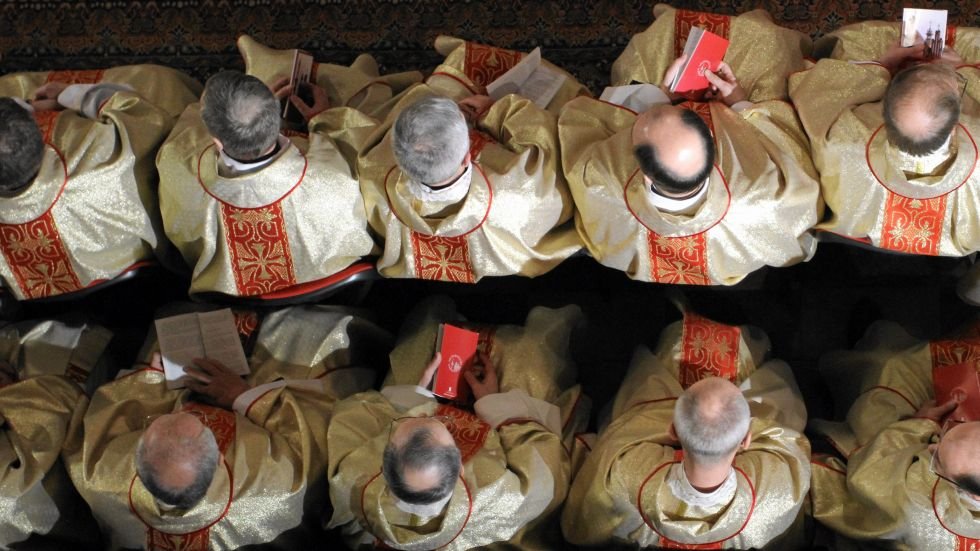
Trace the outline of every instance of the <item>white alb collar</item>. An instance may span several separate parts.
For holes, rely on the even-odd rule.
[[[417,199],[424,202],[441,202],[454,203],[464,198],[469,191],[472,178],[472,162],[466,166],[466,167],[461,175],[451,184],[439,189],[435,190],[421,183],[411,180],[408,182],[408,188],[413,196]]]
[[[430,504],[413,504],[402,501],[396,497],[395,504],[397,508],[406,513],[425,518],[433,517],[441,513],[445,506],[453,496],[452,491],[444,499]]]
[[[234,159],[229,156],[221,149],[219,156],[221,163],[231,172],[235,174],[245,173],[266,166],[279,157],[278,154],[256,162],[244,162]],[[277,137],[277,144],[281,154],[290,144],[289,139],[281,134]]]
[[[705,198],[710,183],[710,179],[706,181],[697,194],[692,197],[685,199],[674,199],[659,194],[652,190],[650,179],[644,176],[644,181],[647,187],[650,202],[659,210],[677,214],[688,214],[688,211],[699,205]]]
[[[948,160],[953,151],[952,144],[952,139],[955,132],[951,132],[944,144],[935,151],[926,155],[918,156],[914,155],[898,150],[900,162],[900,168],[905,172],[915,174],[931,174],[939,165]]]
[[[667,477],[668,487],[676,498],[691,506],[706,508],[715,507],[729,503],[734,496],[737,488],[737,482],[734,469],[730,468],[729,473],[724,482],[717,489],[707,494],[694,488],[687,479],[682,463],[676,463],[671,467]]]

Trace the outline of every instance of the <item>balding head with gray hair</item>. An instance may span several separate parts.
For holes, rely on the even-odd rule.
[[[465,118],[455,102],[445,97],[429,97],[418,101],[401,112],[394,124],[392,143],[395,157],[401,170],[415,182],[431,186],[452,178],[459,170],[469,149],[469,135]]]
[[[201,116],[210,134],[220,142],[225,153],[232,158],[242,161],[249,161],[260,157],[272,148],[278,139],[281,123],[279,103],[266,85],[256,78],[236,71],[223,71],[213,76],[207,81],[202,99]]]
[[[674,429],[685,453],[696,465],[713,466],[728,458],[745,438],[749,430],[751,416],[748,404],[739,388],[726,379],[711,377],[697,382],[686,390],[677,400],[674,411]]]

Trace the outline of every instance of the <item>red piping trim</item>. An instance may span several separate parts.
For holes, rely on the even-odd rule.
[[[870,160],[870,147],[872,142],[885,125],[881,124],[871,135],[866,145],[866,163],[871,173],[878,183],[887,190],[895,195],[909,199],[932,199],[948,195],[962,187],[969,180],[976,168],[978,157],[980,157],[980,151],[972,135],[963,125],[958,123],[957,126],[965,133],[973,147],[974,157],[973,165],[964,180],[948,191],[946,192],[931,196],[918,198],[908,197],[889,188],[875,171]]]
[[[471,162],[471,166],[480,172],[486,184],[489,194],[488,202],[486,211],[483,217],[477,225],[463,233],[454,237],[464,237],[480,228],[488,218],[493,202],[493,189],[490,181],[485,174],[480,165],[475,162]],[[398,215],[397,211],[394,207],[388,189],[388,180],[393,171],[398,167],[395,165],[389,169],[385,177],[383,184],[387,202],[392,215],[406,228],[410,228]]]
[[[720,177],[725,189],[727,196],[727,200],[725,208],[718,219],[701,231],[695,232],[689,234],[672,236],[664,236],[672,239],[687,237],[704,234],[719,224],[724,219],[727,214],[731,204],[731,193],[728,185],[727,180],[716,163],[714,169]],[[646,225],[639,217],[630,205],[628,198],[628,192],[629,186],[641,169],[636,168],[627,181],[626,185],[623,186],[623,197],[625,205],[633,217],[645,228],[649,231],[661,236],[662,234]]]
[[[185,535],[208,529],[224,518],[227,514],[234,497],[234,480],[232,471],[226,460],[222,459],[222,462],[228,474],[230,486],[228,499],[225,507],[221,514],[213,521],[205,526],[191,532],[177,533],[166,532],[151,526],[141,517],[135,508],[133,502],[132,492],[135,482],[139,474],[134,474],[129,486],[128,499],[130,510],[146,527],[157,531],[167,535]]]
[[[457,539],[464,529],[468,522],[471,516],[473,507],[472,502],[472,495],[468,485],[464,478],[460,475],[460,480],[462,483],[468,499],[468,509],[466,517],[462,525],[458,531],[449,542],[439,548],[444,548]],[[366,519],[367,517],[365,510],[364,498],[368,487],[377,479],[379,478],[382,473],[381,470],[366,483],[361,492],[361,507],[362,517]]]
[[[201,177],[201,168],[203,157],[207,150],[215,146],[215,144],[211,144],[204,148],[198,158],[197,179],[203,190],[210,196],[219,202],[233,208],[243,210],[258,210],[279,202],[283,200],[293,192],[303,181],[308,168],[308,160],[305,154],[298,150],[303,157],[304,161],[304,166],[298,181],[287,191],[283,195],[267,204],[254,207],[243,207],[228,203],[211,192],[204,183]],[[292,143],[289,147],[296,147]]]

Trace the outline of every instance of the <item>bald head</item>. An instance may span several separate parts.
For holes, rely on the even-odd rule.
[[[136,457],[137,472],[145,488],[159,501],[167,505],[185,509],[191,508],[203,498],[212,481],[220,455],[214,435],[194,415],[180,413],[164,415],[154,420],[145,431],[137,448]]]
[[[702,380],[689,387],[676,401],[674,413],[674,428],[685,454],[697,464],[709,466],[730,459],[749,431],[751,416],[748,404],[739,388],[726,379],[711,377]]]
[[[946,142],[959,119],[960,111],[960,82],[954,69],[945,63],[919,64],[906,69],[894,76],[888,86],[883,103],[883,113],[888,140],[900,150],[908,154],[920,156],[934,152]]]
[[[941,466],[936,469],[955,482],[963,489],[975,495],[980,497],[980,465],[977,460],[980,455],[980,421],[960,424],[953,427],[945,434],[934,452],[937,456],[935,461]]]
[[[644,175],[653,182],[655,190],[667,196],[683,197],[698,189],[708,177],[714,162],[714,146],[710,131],[702,119],[693,111],[669,105],[658,105],[639,115],[634,125],[632,134],[635,156]]]
[[[452,493],[462,468],[461,456],[452,436],[441,422],[431,417],[419,417],[405,420],[397,424],[384,451],[382,470],[390,491],[399,499],[409,504],[424,505],[438,502]]]

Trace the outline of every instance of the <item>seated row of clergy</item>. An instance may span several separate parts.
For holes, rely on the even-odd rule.
[[[436,297],[421,302],[405,321],[381,392],[371,390],[391,338],[359,313],[332,306],[293,307],[259,318],[248,312],[236,313],[243,336],[255,345],[250,352],[251,374],[243,379],[213,360],[197,360],[187,389],[167,388],[152,333],[139,356],[148,360],[95,389],[89,401],[76,384],[94,373],[111,334],[96,326],[55,322],[21,322],[0,329],[5,385],[0,391],[4,438],[0,440],[0,500],[9,514],[0,519],[0,546],[56,539],[93,543],[92,522],[75,503],[80,493],[111,549],[232,549],[259,544],[286,550],[305,548],[322,536],[319,525],[338,529],[350,548],[433,549],[461,550],[499,543],[522,549],[558,549],[563,541],[606,546],[618,543],[670,546],[717,542],[736,548],[802,545],[803,502],[810,485],[809,443],[801,434],[807,414],[788,365],[765,359],[770,343],[759,329],[719,324],[690,312],[664,330],[654,353],[639,347],[599,437],[584,434],[591,408],[579,385],[569,346],[584,319],[577,306],[531,309],[524,326],[475,324],[463,321],[450,300]],[[466,372],[475,400],[472,408],[438,401],[428,388],[440,358],[433,358],[440,322],[463,323],[479,331],[482,373]]]
[[[323,278],[361,258],[376,255],[380,275],[473,283],[485,276],[542,274],[584,247],[600,262],[639,280],[687,284],[734,284],[764,266],[787,266],[810,258],[816,249],[815,227],[889,250],[915,254],[965,256],[980,249],[975,143],[969,130],[976,118],[976,66],[963,63],[950,43],[942,59],[920,64],[924,49],[897,47],[898,24],[862,23],[838,30],[832,56],[809,67],[804,57],[811,44],[802,34],[776,26],[761,10],[733,18],[659,6],[652,26],[634,37],[613,67],[612,84],[647,83],[646,91],[617,105],[594,99],[570,76],[546,110],[515,94],[494,101],[483,94],[487,83],[520,60],[523,54],[443,37],[435,45],[447,58],[423,83],[418,73],[379,76],[374,62],[364,55],[350,67],[320,64],[310,106],[281,79],[292,56],[241,37],[248,76],[228,71],[211,78],[200,103],[192,103],[199,88],[174,72],[158,68],[153,83],[131,81],[142,97],[105,83],[85,91],[49,84],[36,88],[36,73],[0,78],[0,95],[34,97],[39,130],[30,130],[27,116],[6,100],[2,120],[22,132],[0,149],[10,166],[3,172],[1,277],[17,297],[28,298],[67,292],[113,276],[171,240],[192,270],[191,290],[252,296]],[[691,24],[704,25],[732,42],[706,97],[694,102],[666,92]],[[279,99],[285,99],[308,119],[303,132],[281,131]],[[979,60],[971,28],[951,33],[965,58]],[[176,121],[153,103],[160,96],[180,97],[186,107]],[[93,120],[44,111],[59,101]],[[150,156],[163,141],[155,163],[159,174],[159,206]]]

